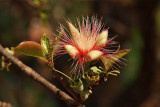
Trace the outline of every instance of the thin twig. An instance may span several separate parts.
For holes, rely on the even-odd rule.
[[[79,96],[75,93],[73,91],[67,84],[65,78],[64,80],[63,76],[59,75],[58,73],[53,70],[53,72],[54,78],[58,80],[61,84],[72,96],[78,103],[83,103],[83,102],[80,97],[81,96]]]
[[[70,106],[77,106],[81,105],[67,94],[59,89],[54,85],[49,82],[41,76],[35,71],[21,62],[19,59],[11,55],[0,45],[0,53],[5,57],[8,59],[15,65],[23,71],[23,72],[34,80],[38,82],[44,86],[45,87],[52,91],[53,93],[57,95],[57,97],[64,101]]]

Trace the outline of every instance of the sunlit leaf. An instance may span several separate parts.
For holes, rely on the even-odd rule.
[[[48,55],[50,46],[49,40],[46,35],[47,34],[43,34],[43,36],[41,38],[41,45],[44,49],[47,55]]]
[[[111,68],[113,64],[125,55],[131,50],[127,49],[125,50],[119,50],[112,54],[108,54],[107,57],[103,57],[102,55],[101,60],[102,61],[105,67],[106,71],[107,71]]]
[[[103,72],[103,71],[95,66],[91,67],[90,70],[91,70],[95,73],[98,74],[102,72]]]
[[[9,48],[5,48],[5,49],[9,54],[14,55],[14,51],[10,50]]]
[[[44,52],[45,52],[44,48],[41,48],[43,47],[39,44],[33,41],[26,41],[21,43],[16,47],[11,49],[18,53],[23,54],[29,56],[31,56],[41,58],[45,60],[46,60]]]

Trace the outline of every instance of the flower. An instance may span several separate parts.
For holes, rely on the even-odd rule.
[[[111,45],[117,43],[111,40],[113,39],[108,39],[108,29],[102,29],[102,25],[100,20],[99,20],[94,17],[92,17],[91,22],[87,16],[87,19],[83,18],[81,25],[79,21],[78,22],[78,27],[75,27],[71,22],[67,21],[68,26],[70,31],[70,34],[67,34],[65,31],[59,43],[60,47],[59,51],[57,51],[57,53],[62,54],[68,54],[71,56],[75,63],[75,68],[74,66],[75,73],[77,68],[81,68],[82,71],[84,71],[85,64],[92,61],[102,59],[100,60],[104,60],[102,62],[106,62],[107,58],[106,57],[110,58],[117,61],[119,59],[111,55],[116,52],[112,51],[114,50],[106,49]],[[64,31],[63,27],[60,29]],[[118,52],[118,51],[119,50],[115,51]],[[105,64],[107,63],[103,63]]]

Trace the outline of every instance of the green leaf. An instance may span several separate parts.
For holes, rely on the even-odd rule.
[[[100,66],[99,65],[99,69],[104,70],[104,68]]]
[[[116,61],[117,61],[122,57],[127,54],[130,50],[128,49],[124,49],[126,50],[119,50],[112,54],[108,54],[107,57],[103,57],[102,55],[101,60],[105,67],[106,71],[108,71]]]
[[[116,76],[118,75],[110,72],[108,72],[107,75],[111,75]]]
[[[58,42],[63,34],[64,31],[62,30],[55,39],[54,42]]]
[[[109,72],[114,73],[120,74],[120,71],[116,70],[112,71]]]
[[[90,85],[94,84],[99,78],[99,76],[93,76],[91,77],[87,75],[84,76],[84,74],[82,77],[85,82],[83,83],[85,83],[84,86],[84,87],[88,87]]]
[[[10,67],[12,63],[10,61],[6,66],[6,70],[9,71],[9,67]]]
[[[37,57],[42,59],[46,61],[47,61],[44,53],[45,51],[43,47],[39,44],[33,41],[27,41],[20,43],[17,47],[13,48],[12,46],[12,50],[18,53],[29,56]]]
[[[41,38],[41,45],[44,49],[47,55],[48,55],[50,46],[49,40],[46,35],[47,34],[43,34],[43,36]]]
[[[84,87],[87,87],[93,84],[98,80],[99,80],[99,75],[104,72],[102,71],[95,66],[91,67],[89,70],[85,70],[88,71],[84,73],[86,74],[82,75],[83,80],[82,80],[84,84]],[[105,71],[105,73],[106,73],[106,72]]]
[[[95,74],[99,75],[99,73],[104,72],[100,70],[102,69],[99,69],[95,66],[91,67],[90,70],[92,70]]]
[[[0,70],[2,70],[7,69],[5,70],[9,71],[9,68],[11,64],[11,62],[6,62],[6,60],[4,56],[3,55],[0,59]]]
[[[41,4],[40,0],[33,0],[33,2],[32,0],[33,4],[34,4],[39,6]]]
[[[0,70],[4,70],[5,66],[5,59],[3,55],[0,59]]]
[[[79,93],[83,91],[84,87],[82,82],[80,78],[70,81],[70,86],[75,92]]]
[[[5,49],[9,54],[14,55],[14,51],[10,50],[9,48],[5,48]]]
[[[111,71],[107,73],[107,77],[108,75],[112,75],[117,76],[117,74],[120,74],[120,71],[116,70],[112,71]]]
[[[55,49],[55,48],[57,44],[61,38],[61,36],[62,36],[64,31],[62,30],[59,34],[54,40],[52,46],[51,59],[52,64],[53,62],[53,57]]]

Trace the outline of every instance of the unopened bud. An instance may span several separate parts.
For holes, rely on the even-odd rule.
[[[94,50],[90,51],[87,55],[88,59],[87,57],[88,61],[92,61],[98,59],[102,54],[103,56],[103,52],[97,50]]]
[[[97,45],[100,46],[105,46],[106,42],[107,42],[108,34],[108,30],[107,30],[103,31],[103,32],[99,34],[97,40],[98,38],[97,42],[98,41]]]
[[[77,49],[75,49],[77,48],[71,45],[64,45],[64,47],[68,54],[74,59],[77,54],[79,53]]]
[[[74,40],[75,35],[80,35],[79,31],[74,27],[76,26],[74,26],[69,22],[67,20],[67,23],[71,32],[71,36],[72,36]]]

